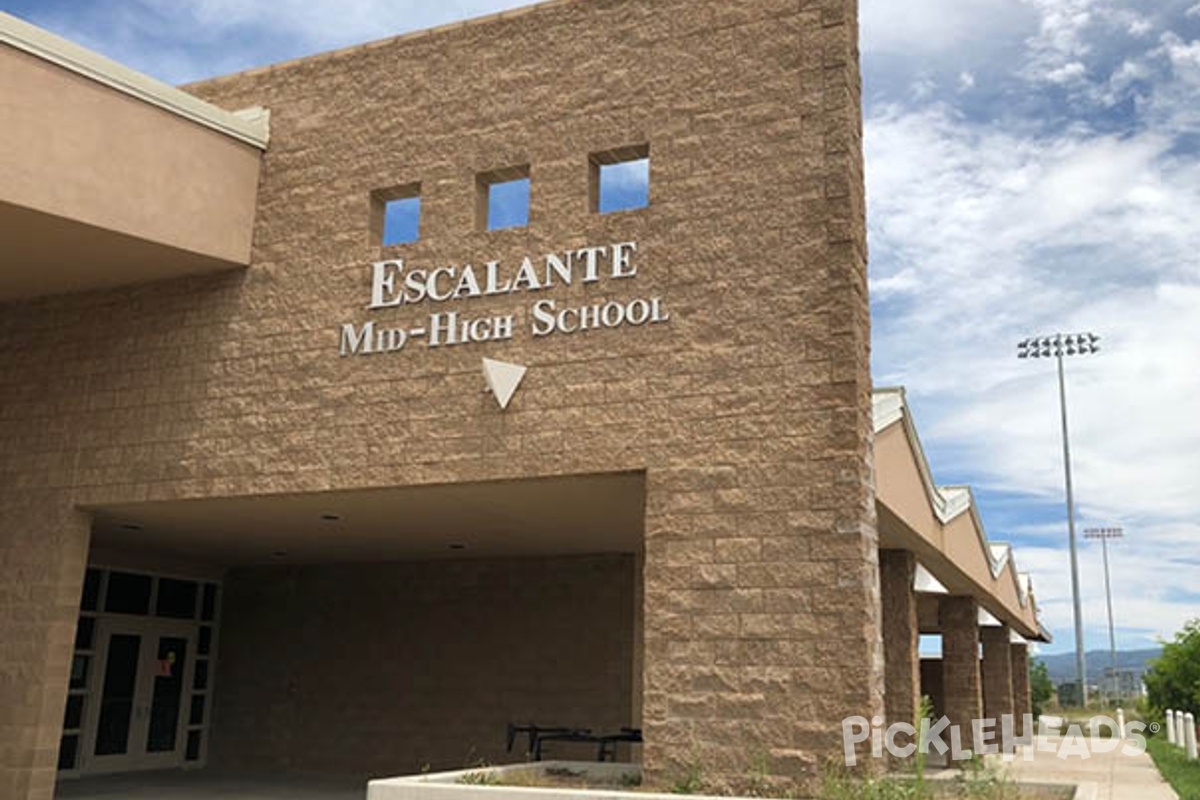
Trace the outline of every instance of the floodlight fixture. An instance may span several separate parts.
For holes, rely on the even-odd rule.
[[[1110,653],[1111,677],[1119,692],[1117,653],[1110,573],[1109,566],[1108,541],[1122,538],[1125,532],[1119,527],[1099,527],[1085,529],[1084,538],[1095,540],[1099,539],[1102,543],[1108,618],[1110,638]]]
[[[1076,536],[1074,518],[1074,505],[1067,417],[1063,360],[1068,357],[1098,353],[1100,337],[1090,332],[1081,332],[1030,337],[1018,343],[1017,350],[1018,358],[1056,358],[1058,372],[1068,527],[1074,615],[1077,679],[1080,686],[1080,697],[1085,708],[1087,704],[1087,678]]]

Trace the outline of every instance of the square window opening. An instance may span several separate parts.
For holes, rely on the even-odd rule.
[[[413,243],[419,240],[421,201],[419,182],[376,191],[371,192],[371,232],[374,243],[385,247]]]
[[[481,174],[477,176],[477,194],[476,217],[478,229],[488,231],[518,227],[527,227],[529,223],[531,183],[529,164]]]
[[[591,209],[594,213],[605,214],[648,207],[650,202],[650,158],[648,145],[637,145],[591,154],[589,158],[590,181],[589,186]]]

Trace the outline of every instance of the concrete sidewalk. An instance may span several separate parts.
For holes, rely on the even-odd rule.
[[[1126,740],[1115,752],[1092,752],[1086,758],[1078,754],[1078,742],[1067,742],[1068,747],[1064,750],[1064,738],[1060,736],[1046,737],[1038,736],[1033,745],[1020,748],[1011,761],[997,757],[997,764],[1019,782],[1094,784],[1096,800],[1178,800],[1178,796],[1163,779],[1147,753],[1128,755],[1122,752],[1126,747],[1133,749],[1134,740]],[[1058,757],[1059,752],[1066,754],[1065,758]],[[1026,760],[1026,754],[1032,755],[1032,760]]]

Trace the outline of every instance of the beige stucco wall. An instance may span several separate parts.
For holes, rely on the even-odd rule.
[[[248,264],[260,158],[259,149],[7,45],[0,45],[0,83],[4,88],[4,147],[0,149],[0,202],[235,264]],[[77,253],[72,259],[99,258],[102,254]],[[147,279],[163,275],[147,266]],[[5,263],[6,270],[22,266]]]
[[[262,104],[272,110],[272,141],[263,163],[251,266],[242,272],[3,306],[0,333],[0,547],[29,561],[16,578],[26,607],[42,609],[79,595],[67,551],[30,542],[77,541],[64,519],[71,507],[212,496],[247,495],[646,470],[642,712],[649,771],[671,777],[699,757],[714,783],[735,783],[764,758],[775,775],[811,783],[827,755],[840,752],[843,717],[883,713],[874,496],[856,15],[854,2],[623,0],[563,3],[192,87],[197,94],[230,109]],[[370,191],[415,181],[423,185],[422,241],[390,252],[424,265],[475,263],[636,239],[639,276],[627,282],[544,292],[559,302],[661,296],[672,318],[664,325],[432,350],[416,347],[388,357],[338,358],[340,324],[367,319],[371,262],[382,254],[370,236]],[[67,638],[58,644],[0,651],[0,692],[21,710],[0,744],[9,796],[44,800],[53,762],[52,742],[61,723]],[[592,152],[648,143],[653,164],[650,209],[601,217],[588,211],[588,155]],[[487,233],[475,230],[475,172],[530,163],[534,194],[529,228]],[[481,356],[527,364],[531,369],[506,413],[482,389]],[[462,314],[516,313],[523,329],[532,295],[460,303]],[[0,607],[0,641],[28,627],[27,614]],[[37,505],[26,501],[32,487],[56,487]],[[394,311],[394,320],[413,321],[424,309]]]

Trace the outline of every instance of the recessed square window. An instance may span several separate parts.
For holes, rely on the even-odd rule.
[[[603,214],[643,208],[649,206],[650,163],[648,145],[638,145],[592,154],[589,158],[591,211]]]
[[[529,226],[531,180],[529,164],[481,174],[477,178],[477,228],[488,231],[508,228]]]
[[[384,246],[391,246],[412,243],[419,239],[421,201],[419,182],[371,192],[371,221],[372,235],[376,242]]]

